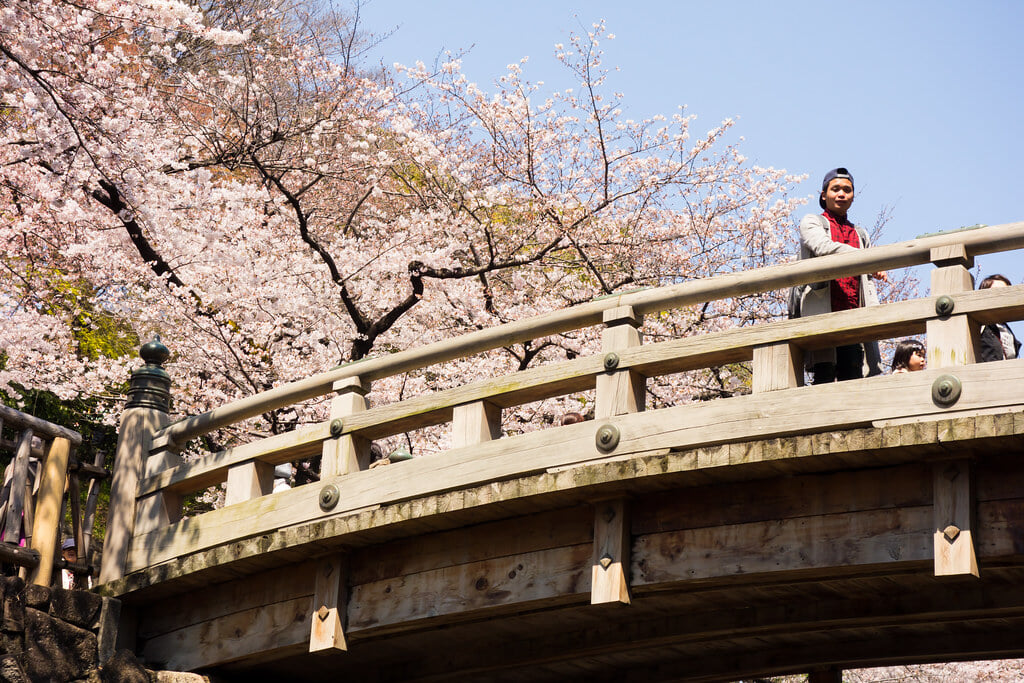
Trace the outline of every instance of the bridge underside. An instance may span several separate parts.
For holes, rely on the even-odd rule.
[[[678,680],[712,681],[838,667],[1024,656],[1024,416],[1019,406],[980,414],[946,415],[830,432],[677,451],[671,449],[593,462],[328,518],[181,558],[131,575],[110,587],[136,618],[136,650],[152,665],[214,672],[228,679],[409,681]],[[972,540],[980,574],[935,575],[937,547],[958,538]],[[317,654],[309,653],[313,624],[334,609],[344,636]],[[627,570],[629,604],[597,594],[620,559]],[[969,495],[969,512],[950,533],[946,488]],[[616,533],[625,541],[614,553]]]

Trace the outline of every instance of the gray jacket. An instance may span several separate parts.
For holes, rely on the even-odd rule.
[[[800,221],[800,258],[804,259],[852,251],[856,248],[840,242],[833,241],[828,219],[820,214],[807,214]],[[805,286],[800,294],[800,316],[806,316],[831,312],[830,280]],[[881,374],[881,360],[877,342],[864,343],[865,355],[865,376]],[[868,275],[860,275],[860,306],[873,306],[878,304],[878,296],[876,287]],[[814,350],[805,355],[805,365],[810,370],[815,363],[828,362],[835,362],[835,348]],[[870,248],[870,240],[866,232],[858,226],[854,226],[862,248]]]

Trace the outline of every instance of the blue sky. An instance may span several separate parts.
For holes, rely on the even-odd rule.
[[[797,190],[797,195],[816,196],[822,174],[834,166],[848,166],[856,180],[857,197],[850,216],[857,222],[871,225],[883,206],[893,209],[883,242],[898,242],[927,233],[981,223],[993,225],[1024,220],[1018,164],[1024,161],[1024,38],[1024,1],[975,0],[971,2],[900,0],[839,3],[684,0],[653,2],[524,0],[514,3],[461,0],[373,0],[361,11],[365,29],[377,33],[396,31],[373,52],[371,59],[391,63],[431,62],[445,50],[464,51],[463,72],[485,89],[513,63],[529,55],[525,76],[553,90],[571,85],[553,57],[553,45],[603,19],[616,38],[604,44],[606,66],[621,68],[610,76],[610,88],[624,93],[626,117],[635,118],[674,113],[681,104],[698,117],[694,130],[705,131],[729,116],[737,119],[735,135],[744,137],[739,149],[753,162],[811,176]],[[1018,254],[980,256],[976,273],[1004,272],[1015,284],[1024,282],[1024,259]]]

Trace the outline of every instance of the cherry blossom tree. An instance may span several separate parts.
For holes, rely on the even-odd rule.
[[[466,79],[454,58],[432,71],[420,65],[387,73],[362,73],[354,62],[358,33],[351,16],[294,12],[272,2],[257,3],[244,12],[201,12],[179,1],[11,0],[1,9],[0,56],[4,127],[0,135],[1,347],[6,355],[0,383],[49,389],[62,396],[104,396],[117,414],[116,391],[136,361],[128,350],[157,332],[172,351],[175,405],[181,412],[195,412],[371,354],[383,354],[571,305],[626,288],[653,286],[767,265],[793,250],[791,175],[751,164],[728,142],[731,120],[700,134],[687,113],[630,121],[602,63],[603,25],[556,48],[578,87],[547,95],[514,64],[489,93]],[[595,350],[597,333],[583,332],[538,340],[374,385],[381,402]],[[644,333],[654,341],[764,321],[780,314],[780,299],[767,295],[711,304],[650,319]],[[673,402],[743,390],[742,368],[723,368],[651,386],[652,402]],[[256,431],[277,431],[323,415],[317,403],[256,420]],[[508,416],[510,427],[558,409],[534,407]]]

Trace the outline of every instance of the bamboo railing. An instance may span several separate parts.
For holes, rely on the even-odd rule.
[[[804,351],[850,343],[926,333],[931,373],[924,378],[892,377],[864,379],[863,405],[836,418],[820,417],[820,428],[870,419],[872,409],[882,418],[992,403],[995,390],[946,403],[943,369],[974,363],[979,325],[1024,318],[1024,286],[975,291],[969,271],[974,256],[1024,247],[1023,222],[941,234],[907,242],[619,295],[398,353],[347,365],[169,424],[165,409],[141,406],[128,409],[122,423],[102,582],[186,554],[278,528],[367,506],[405,499],[434,489],[456,487],[596,458],[736,440],[812,427],[793,427],[771,393],[802,387]],[[933,263],[930,297],[820,316],[781,321],[642,346],[639,331],[645,314],[840,277]],[[547,365],[394,403],[370,407],[367,396],[376,380],[523,341],[602,324],[602,354]],[[716,406],[679,406],[642,414],[646,378],[743,361],[753,362],[753,395],[715,401]],[[315,397],[333,395],[328,421],[184,462],[176,454],[191,439],[256,415]],[[594,389],[597,395],[595,421],[500,439],[500,411],[537,400]],[[387,476],[369,470],[369,441],[415,429],[451,422],[452,449],[427,463],[404,463]],[[274,465],[322,454],[321,486],[271,494]],[[227,482],[226,508],[182,521],[181,496]],[[695,419],[744,420],[744,426],[696,431],[661,426]],[[903,391],[926,382],[936,382],[935,399],[900,400]],[[838,387],[815,387],[814,401],[842,401]],[[767,414],[778,413],[774,425],[746,418],[751,414]]]

